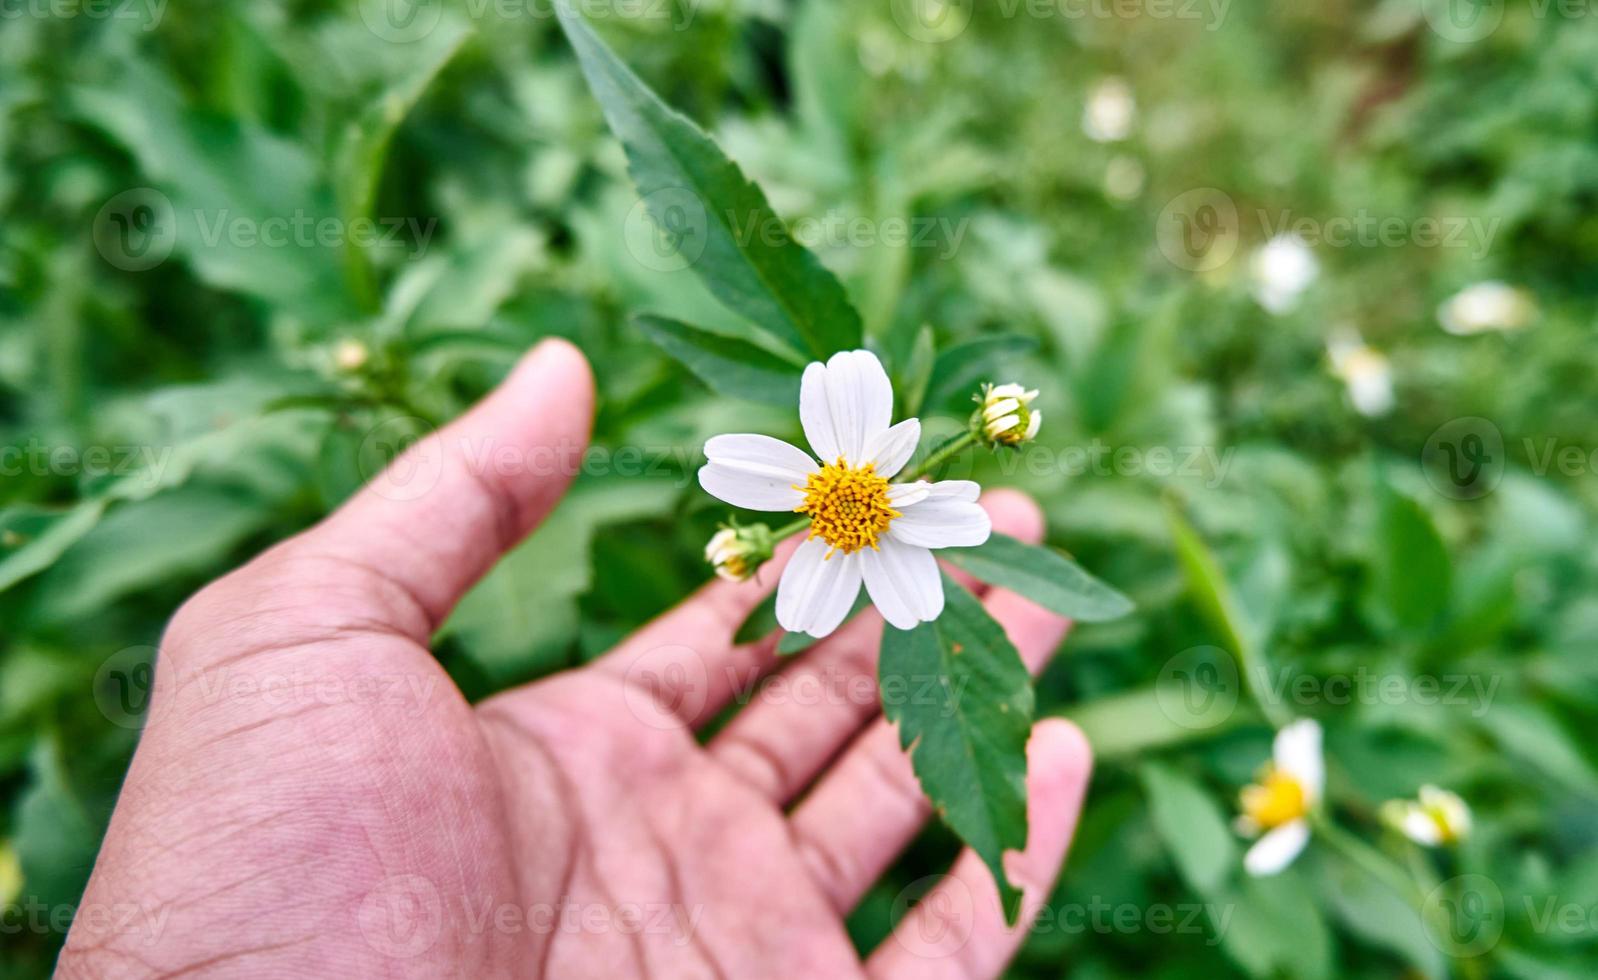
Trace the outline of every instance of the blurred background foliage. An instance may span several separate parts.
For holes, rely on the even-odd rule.
[[[940,349],[923,415],[963,416],[976,381],[1017,379],[1043,390],[1043,453],[978,462],[980,479],[1025,486],[1047,509],[1050,540],[1139,602],[1132,618],[1077,630],[1039,685],[1040,710],[1079,718],[1102,757],[1051,928],[1039,929],[1012,969],[1015,976],[1590,976],[1598,930],[1598,713],[1594,303],[1598,277],[1598,23],[1590,11],[1511,0],[1487,37],[1453,41],[1419,0],[1302,4],[958,5],[935,31],[905,29],[906,2],[658,0],[595,23],[661,96],[706,126],[790,222],[916,221],[929,241],[829,235],[815,246],[861,310],[871,342],[903,373],[926,324]],[[42,16],[11,6],[0,30],[0,530],[0,902],[70,910],[82,890],[136,737],[140,681],[167,616],[196,587],[328,512],[408,438],[470,405],[539,337],[568,336],[593,358],[601,396],[592,463],[556,516],[472,593],[440,637],[438,655],[473,698],[592,657],[706,579],[700,552],[721,513],[690,481],[704,437],[731,429],[793,434],[793,413],[716,396],[627,323],[641,309],[714,328],[728,316],[689,272],[654,270],[636,253],[637,195],[548,8],[453,2],[421,37],[394,39],[372,3],[125,3],[116,16]],[[1247,705],[1187,725],[1160,682],[1197,647],[1250,643],[1280,678],[1392,678],[1411,696],[1288,703],[1327,727],[1331,812],[1385,861],[1430,875],[1483,874],[1500,893],[1495,943],[1467,957],[1342,851],[1316,845],[1282,876],[1245,881],[1230,826],[1237,791],[1269,754],[1270,729]],[[1309,241],[1283,302],[1263,245],[1288,221],[1360,217],[1478,222],[1460,243]],[[1424,855],[1380,826],[1376,807],[1431,781],[1459,791],[1476,810],[1476,831],[1457,852]],[[1486,419],[1501,436],[1491,492],[1463,500],[1420,465],[1432,434],[1458,418]],[[1240,218],[1201,263],[1161,245],[1172,204],[1200,187],[1220,192]],[[851,920],[862,944],[883,936],[905,885],[942,867],[955,842],[933,829]],[[1515,286],[1518,329],[1442,329],[1438,307],[1481,281]],[[379,243],[339,235],[273,247],[216,229],[296,218],[379,221]],[[44,976],[63,937],[58,928],[6,929],[0,959],[6,977]],[[146,205],[176,230],[149,267],[124,246],[150,227]],[[1424,680],[1470,679],[1488,698],[1419,697]],[[1220,462],[1196,469],[1155,466],[1159,450]],[[1552,925],[1540,914],[1549,898],[1585,913]],[[1070,447],[1096,447],[1101,465],[1065,465]]]

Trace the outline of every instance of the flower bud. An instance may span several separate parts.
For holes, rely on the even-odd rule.
[[[1418,844],[1430,847],[1455,844],[1469,835],[1472,825],[1471,813],[1467,804],[1457,794],[1428,784],[1420,789],[1418,800],[1392,800],[1382,806],[1381,815],[1386,822]]]
[[[978,399],[980,406],[971,419],[972,429],[981,440],[990,446],[1006,445],[1013,446],[1032,440],[1036,435],[1041,424],[1042,413],[1029,407],[1039,393],[1037,389],[1029,390],[1018,384],[986,385]]]
[[[723,526],[708,542],[705,549],[706,560],[713,566],[718,576],[729,581],[744,581],[753,577],[760,565],[772,556],[774,546],[771,531],[765,523],[743,526]]]

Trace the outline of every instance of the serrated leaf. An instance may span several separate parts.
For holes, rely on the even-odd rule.
[[[800,357],[819,358],[861,345],[862,324],[838,280],[804,247],[792,239],[762,193],[695,123],[668,106],[638,78],[564,1],[555,3],[556,13],[613,133],[623,143],[640,195],[660,228],[677,229],[676,251],[722,303]]]
[[[646,337],[679,362],[718,394],[789,407],[797,406],[802,370],[800,366],[744,341],[727,337],[667,318],[641,314],[632,319]]]
[[[1012,537],[995,533],[983,545],[967,548],[949,549],[941,554],[948,562],[967,571],[980,580],[1012,590],[1061,615],[1081,622],[1100,622],[1120,618],[1135,608],[1130,599],[1094,577],[1068,558],[1049,548],[1028,544]]]
[[[1008,921],[1017,921],[1022,894],[1005,877],[1001,858],[1006,851],[1024,849],[1027,837],[1026,782],[1026,745],[1031,729],[1034,700],[1029,674],[1003,630],[970,592],[944,575],[945,610],[937,620],[904,632],[888,625],[883,632],[879,669],[885,717],[898,725],[900,744],[909,751],[918,780],[946,824],[984,860],[995,878]]]

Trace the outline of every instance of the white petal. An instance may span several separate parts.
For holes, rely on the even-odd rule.
[[[1285,869],[1302,851],[1308,842],[1310,831],[1307,821],[1296,820],[1272,829],[1251,846],[1244,858],[1244,868],[1251,876],[1260,877],[1273,875]]]
[[[973,502],[978,500],[980,493],[980,485],[974,481],[966,480],[947,480],[930,484],[929,499],[949,499]]]
[[[819,638],[828,635],[840,625],[852,607],[861,585],[861,568],[857,555],[846,555],[840,552],[827,557],[830,547],[819,538],[811,538],[799,546],[784,571],[778,585],[776,611],[779,624],[789,632],[803,632]]]
[[[1435,820],[1420,807],[1411,806],[1406,809],[1401,824],[1404,834],[1417,843],[1427,846],[1435,846],[1441,842],[1441,832]]]
[[[919,502],[900,507],[902,515],[891,522],[885,536],[903,543],[928,548],[966,547],[984,544],[991,532],[991,518],[979,504],[959,499],[930,497]]]
[[[944,608],[944,594],[937,564],[930,551],[884,537],[879,543],[879,550],[865,549],[859,552],[865,584],[873,602],[886,621],[899,629],[908,630],[920,622],[935,620]]]
[[[1300,783],[1312,804],[1321,798],[1324,785],[1324,761],[1322,751],[1322,731],[1318,723],[1310,719],[1301,719],[1283,728],[1277,733],[1273,746],[1273,758],[1276,768],[1291,776]]]
[[[752,434],[719,435],[707,441],[705,448],[708,462],[699,472],[699,482],[708,493],[734,506],[755,510],[774,511],[794,510],[803,500],[803,493],[794,487],[804,485],[808,474],[817,468],[816,463],[802,450],[772,437]]]
[[[889,499],[895,509],[901,510],[906,507],[928,498],[931,493],[932,484],[922,481],[912,483],[890,484],[888,492]]]
[[[1020,408],[1021,404],[1019,400],[1014,398],[1005,398],[996,401],[992,401],[984,408],[984,418],[991,422],[995,419],[1014,413]]]
[[[835,353],[824,366],[817,361],[806,368],[801,382],[800,414],[803,427],[812,449],[825,462],[833,462],[840,455],[853,464],[862,460],[865,445],[889,427],[891,419],[893,392],[885,371],[875,355],[864,350]]]
[[[918,419],[911,418],[901,421],[870,440],[864,447],[861,463],[874,463],[876,474],[890,479],[904,468],[917,448],[920,438],[920,424]]]

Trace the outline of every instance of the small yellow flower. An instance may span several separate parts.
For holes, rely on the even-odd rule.
[[[713,566],[718,576],[729,581],[741,582],[753,577],[762,563],[772,556],[773,544],[770,528],[763,524],[734,527],[724,527],[712,536],[705,549],[706,560]]]
[[[979,400],[981,406],[972,418],[972,426],[986,443],[993,446],[1004,445],[1014,446],[1034,439],[1041,425],[1042,413],[1029,407],[1039,393],[1036,389],[1029,390],[1018,384],[1011,383],[997,386],[990,384],[985,386]]]
[[[1420,789],[1417,800],[1392,800],[1383,806],[1382,815],[1387,822],[1415,842],[1427,847],[1452,846],[1468,836],[1472,827],[1471,811],[1463,799],[1455,793],[1427,784]]]

